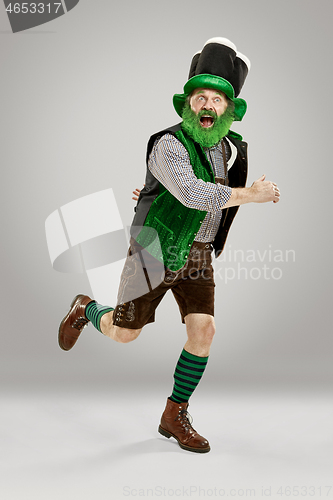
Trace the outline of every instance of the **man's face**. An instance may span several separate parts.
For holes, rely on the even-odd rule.
[[[215,113],[219,117],[224,113],[228,106],[228,101],[226,95],[223,93],[213,89],[198,88],[193,91],[190,100],[190,105],[192,110],[194,111],[197,116],[199,112],[209,111]],[[202,114],[200,117],[200,123],[203,128],[210,128],[214,123],[214,117],[209,115]]]
[[[234,119],[234,106],[231,100],[230,102],[225,94],[214,89],[199,88],[194,90],[190,96],[189,100],[185,103],[182,114],[183,121],[182,126],[183,130],[193,139],[204,147],[211,147],[219,142],[227,134]]]

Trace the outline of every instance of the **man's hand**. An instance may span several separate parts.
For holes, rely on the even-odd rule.
[[[136,188],[135,189],[132,193],[136,196],[132,197],[133,200],[137,201],[140,193],[141,191],[140,189]]]
[[[132,192],[135,196],[131,198],[136,201],[137,201],[140,194],[141,190],[137,188],[134,188],[136,189]],[[145,185],[146,184],[142,185],[145,186]]]
[[[258,203],[262,203],[272,201],[275,203],[279,202],[280,192],[276,184],[270,181],[265,181],[265,175],[262,175],[259,179],[254,182],[251,187],[253,197],[252,201]]]
[[[263,203],[273,201],[273,203],[277,203],[280,198],[280,192],[276,184],[270,181],[265,181],[265,175],[262,175],[259,179],[254,182],[251,187],[247,188],[232,188],[232,193],[228,201],[223,208],[231,207],[253,202],[258,203]]]

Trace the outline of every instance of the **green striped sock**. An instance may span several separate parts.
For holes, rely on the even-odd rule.
[[[175,369],[174,378],[174,385],[172,394],[170,399],[176,403],[187,402],[198,384],[202,376],[208,361],[208,357],[200,357],[189,353],[183,349]]]
[[[96,301],[92,301],[86,306],[85,313],[86,318],[91,321],[95,328],[99,330],[102,334],[100,327],[100,321],[102,316],[107,313],[114,310],[113,308],[105,306],[99,305]]]

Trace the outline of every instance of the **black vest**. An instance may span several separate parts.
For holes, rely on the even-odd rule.
[[[147,165],[145,184],[144,188],[141,190],[135,210],[135,215],[132,224],[131,233],[134,238],[137,236],[136,226],[141,227],[143,226],[151,205],[160,193],[160,183],[152,174],[149,170]],[[230,131],[226,138],[237,148],[237,156],[233,165],[228,171],[229,187],[245,187],[247,175],[247,143],[239,139],[238,135]],[[213,243],[216,258],[220,255],[224,247],[228,233],[234,218],[240,206],[236,206],[222,210],[222,216],[218,231]],[[148,164],[149,156],[156,140],[167,133],[173,134],[180,129],[180,124],[161,131],[151,136],[147,145],[146,163]]]

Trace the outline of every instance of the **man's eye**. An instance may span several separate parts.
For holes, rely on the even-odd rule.
[[[197,99],[200,101],[204,100],[205,99],[201,96]]]
[[[217,102],[221,102],[221,99],[220,98],[216,98],[215,101]]]

